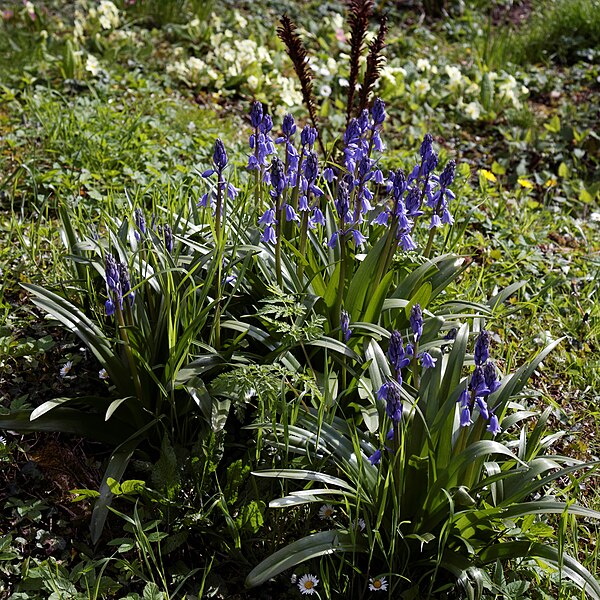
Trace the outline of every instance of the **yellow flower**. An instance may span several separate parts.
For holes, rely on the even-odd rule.
[[[518,184],[524,188],[531,189],[534,187],[532,183],[528,179],[521,177],[522,178],[518,178]]]
[[[552,187],[553,187],[557,184],[557,180],[553,178],[546,180],[545,187],[549,188]]]
[[[496,177],[492,172],[485,169],[480,169],[479,172],[485,179],[493,183],[497,181]]]

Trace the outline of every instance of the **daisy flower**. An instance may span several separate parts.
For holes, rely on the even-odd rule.
[[[370,578],[369,583],[369,591],[386,591],[388,587],[388,584],[385,577],[376,577],[374,578]]]
[[[73,362],[72,361],[68,361],[61,367],[60,372],[60,378],[64,378],[68,375],[71,370],[73,366]]]
[[[333,506],[330,504],[324,504],[319,510],[319,517],[323,520],[331,520],[333,517],[335,511]]]
[[[309,574],[304,574],[300,579],[298,583],[299,588],[301,593],[311,595],[315,593],[315,587],[318,585],[319,581],[315,575]]]

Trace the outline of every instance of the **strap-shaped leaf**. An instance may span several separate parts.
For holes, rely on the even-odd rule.
[[[528,558],[539,557],[558,569],[562,575],[572,580],[580,589],[585,591],[588,598],[595,600],[600,600],[600,585],[596,579],[582,564],[568,554],[560,553],[558,549],[549,545],[526,541],[511,541],[513,542],[495,543],[480,554],[480,559],[485,563],[491,563],[497,560],[505,561],[520,558]]]
[[[263,561],[248,574],[245,583],[247,587],[255,587],[276,576],[287,569],[295,566],[304,561],[336,552],[361,552],[365,549],[360,546],[356,537],[347,532],[337,530],[314,533],[294,542],[276,552]]]

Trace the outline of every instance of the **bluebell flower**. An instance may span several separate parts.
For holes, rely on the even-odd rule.
[[[423,329],[423,323],[424,323],[422,310],[420,304],[417,303],[412,306],[410,317],[410,323],[411,327],[414,337],[415,342],[418,342],[422,335]]]
[[[486,386],[489,390],[490,394],[496,391],[501,386],[501,382],[498,380],[496,368],[493,362],[489,361],[483,366],[483,373]]]
[[[489,395],[490,391],[486,384],[483,370],[481,366],[477,366],[474,371],[471,377],[469,385],[470,389],[474,392],[476,396],[484,396]]]
[[[489,332],[485,330],[481,330],[477,338],[475,345],[474,356],[475,364],[480,366],[487,362],[489,356],[490,336]]]
[[[303,148],[308,147],[308,149],[312,149],[316,141],[318,134],[317,130],[311,126],[307,125],[303,129],[301,133],[301,143]]]
[[[412,345],[408,344],[404,349],[402,336],[399,331],[395,330],[391,334],[388,352],[388,357],[393,368],[398,373],[404,368],[410,365],[413,354],[413,350]]]
[[[429,353],[424,351],[424,352],[419,353],[418,357],[423,368],[431,368],[435,367],[435,366],[437,359],[434,359]]]
[[[399,423],[402,417],[403,407],[401,396],[401,387],[395,380],[391,380],[384,383],[380,388],[377,395],[378,399],[386,402],[386,413],[394,423]]]
[[[472,424],[471,415],[471,414],[469,406],[465,406],[461,409],[460,418],[460,424],[462,427],[466,427]]]
[[[375,127],[382,125],[386,117],[385,107],[385,103],[380,98],[376,98],[374,102],[371,110],[371,114],[373,121]]]
[[[350,338],[352,331],[349,326],[350,321],[348,312],[342,308],[340,315],[340,326],[344,343],[347,343]]]
[[[118,265],[119,273],[119,277],[121,289],[122,298],[127,297],[129,301],[130,306],[132,306],[134,301],[135,296],[135,292],[131,288],[129,273],[127,267],[123,264],[119,262]]]
[[[261,237],[261,241],[265,243],[269,243],[275,245],[277,240],[275,230],[272,225],[268,225],[265,229]]]
[[[137,241],[140,241],[142,235],[146,235],[146,223],[145,218],[143,212],[139,207],[134,210],[134,222],[138,230],[134,231],[134,235]]]
[[[334,180],[335,176],[335,174],[333,168],[329,167],[328,167],[324,169],[323,174],[323,178],[329,183],[330,183]]]
[[[325,226],[326,222],[323,214],[319,207],[315,206],[314,205],[311,216],[308,223],[309,228],[314,229],[317,225],[321,226]]]
[[[479,408],[480,414],[485,420],[489,419],[489,412],[488,408],[487,403],[483,397],[476,396],[475,401]]]
[[[492,414],[490,418],[488,426],[486,430],[487,431],[491,433],[495,436],[502,431],[501,426],[500,428],[498,417],[494,414]]]
[[[217,177],[217,185],[218,193],[226,192],[226,194],[230,199],[234,199],[237,195],[237,189],[231,184],[226,182],[223,177],[223,172],[229,162],[223,142],[218,138],[214,142],[213,157],[213,167],[204,171],[201,175],[204,178],[209,178],[216,173]],[[204,194],[198,204],[199,207],[206,207],[210,201],[211,207],[215,208],[217,195],[217,192],[212,191]]]
[[[376,466],[380,464],[381,460],[382,453],[380,449],[377,449],[368,459],[371,465]]]
[[[167,224],[158,227],[158,234],[163,238],[166,250],[171,253],[173,249],[173,237],[172,230],[169,224]]]
[[[283,192],[287,185],[287,180],[285,172],[285,165],[276,155],[272,160],[270,170],[270,183],[272,187],[271,196],[275,198],[279,197]]]
[[[471,398],[468,390],[464,389],[461,393],[457,401],[463,408],[466,406],[468,407],[470,403]]]
[[[252,105],[250,114],[251,124],[254,129],[258,129],[262,121],[263,117],[263,107],[261,102],[255,101]]]

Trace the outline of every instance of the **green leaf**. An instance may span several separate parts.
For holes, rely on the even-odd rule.
[[[513,541],[501,543],[495,543],[480,554],[480,558],[484,564],[497,561],[508,561],[526,557],[530,558],[534,557],[541,558],[559,570],[562,575],[572,580],[581,590],[585,590],[587,597],[596,600],[600,600],[600,586],[594,576],[577,560],[566,554],[561,554],[558,549],[552,546],[528,541]]]
[[[164,600],[164,594],[159,588],[157,584],[153,582],[148,582],[144,588],[142,596],[143,600]]]
[[[356,537],[344,531],[337,530],[333,531],[324,531],[312,534],[294,542],[276,552],[263,561],[248,574],[245,583],[247,587],[256,587],[276,576],[287,569],[295,566],[305,561],[336,552],[360,552],[365,550],[357,542]]]

